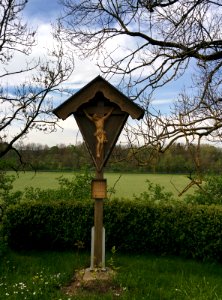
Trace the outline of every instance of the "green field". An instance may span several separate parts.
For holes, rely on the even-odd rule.
[[[186,175],[164,174],[126,174],[112,173],[108,173],[103,176],[107,179],[108,187],[109,188],[115,187],[116,192],[115,196],[120,197],[132,197],[133,194],[137,194],[137,195],[146,190],[146,180],[149,180],[155,184],[159,184],[165,187],[166,191],[171,191],[176,197],[180,191],[182,191],[189,182],[189,180]],[[70,178],[75,174],[71,172],[61,173],[63,172],[27,172],[23,173],[19,173],[14,183],[14,190],[23,190],[26,186],[30,186],[43,188],[56,188],[58,185],[57,177],[63,176],[67,178]],[[189,192],[193,192],[192,188]],[[9,174],[13,174],[11,171]]]

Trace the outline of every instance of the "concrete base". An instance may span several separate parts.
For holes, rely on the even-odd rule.
[[[79,271],[82,275],[83,273],[82,280],[86,282],[97,280],[108,280],[112,279],[115,274],[115,272],[109,268],[104,269],[98,268],[94,268],[96,269],[92,270],[89,268],[87,268],[87,269]]]

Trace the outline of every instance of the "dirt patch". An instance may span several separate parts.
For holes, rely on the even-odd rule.
[[[115,273],[114,271],[110,269],[106,269],[105,271],[100,269],[96,269],[92,271],[89,269],[82,269],[84,270],[80,270],[76,271],[76,272],[68,286],[63,287],[62,289],[64,293],[70,296],[81,294],[93,293],[94,294],[104,294],[109,293],[113,294],[114,297],[119,297],[121,293],[122,295],[123,289],[114,282]]]

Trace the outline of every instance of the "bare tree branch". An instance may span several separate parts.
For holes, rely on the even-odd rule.
[[[4,156],[11,150],[16,151],[21,162],[22,160],[19,151],[15,149],[15,143],[26,136],[30,130],[40,130],[44,132],[49,132],[55,130],[57,125],[57,120],[51,112],[53,108],[52,98],[53,94],[59,91],[61,83],[68,79],[71,74],[74,67],[74,63],[72,54],[66,52],[59,37],[55,35],[55,48],[49,52],[46,58],[28,59],[32,49],[36,44],[36,38],[35,40],[36,31],[28,28],[27,24],[22,21],[21,17],[21,13],[27,3],[27,0],[2,0],[0,4],[0,60],[2,64],[0,71],[0,103],[1,107],[0,114],[0,143],[5,146],[0,149],[0,158]],[[19,69],[13,69],[10,64],[17,52],[28,58],[27,63]],[[11,84],[16,75],[24,79],[22,84],[16,85]]]
[[[105,74],[114,73],[122,74],[125,77],[125,72],[133,74],[139,69],[149,71],[142,77],[147,86],[155,87],[168,82],[186,68],[186,62],[192,58],[205,62],[216,61],[222,58],[222,44],[220,24],[222,16],[219,1],[210,2],[203,0],[151,1],[121,1],[121,4],[115,1],[83,1],[61,0],[65,8],[65,13],[60,22],[63,28],[64,38],[72,43],[75,48],[80,50],[81,54],[88,56],[97,53],[100,55],[104,54],[105,64],[100,59],[100,66]],[[110,56],[107,56],[107,49],[109,49],[110,41],[117,44],[120,36],[127,36],[138,43],[136,47],[129,47],[128,51],[122,51],[117,58],[110,49]],[[135,87],[140,84],[135,75],[133,78]],[[127,47],[122,45],[121,48],[127,50]],[[158,60],[159,64],[155,65]]]

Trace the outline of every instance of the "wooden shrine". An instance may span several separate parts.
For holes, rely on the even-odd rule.
[[[127,120],[128,116],[138,120],[142,118],[145,111],[132,101],[107,81],[100,76],[98,76],[73,95],[53,111],[56,116],[64,120],[72,114],[75,118],[93,161],[96,168],[96,179],[92,181],[92,196],[95,200],[94,219],[94,233],[95,231],[93,250],[93,266],[102,266],[103,249],[102,251],[103,228],[103,199],[106,198],[106,181],[103,177],[103,169],[108,159]]]

